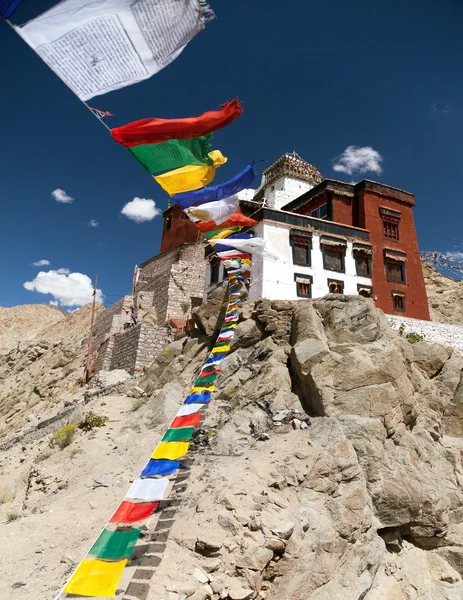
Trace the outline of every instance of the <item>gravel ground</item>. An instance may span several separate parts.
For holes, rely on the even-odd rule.
[[[424,336],[424,340],[434,342],[454,348],[458,352],[463,353],[463,326],[451,325],[402,317],[387,315],[387,318],[392,328],[397,330],[403,324],[405,328],[405,332],[415,332]]]

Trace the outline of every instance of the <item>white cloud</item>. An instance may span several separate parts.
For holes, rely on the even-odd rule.
[[[431,111],[436,113],[443,114],[445,115],[450,113],[452,110],[452,106],[449,104],[445,103],[441,101],[435,101],[430,107]]]
[[[122,214],[137,223],[140,223],[152,220],[162,212],[160,209],[156,208],[155,202],[153,200],[149,199],[135,197],[132,201],[125,204],[121,211]]]
[[[36,267],[44,266],[48,266],[50,265],[50,261],[46,259],[42,259],[32,263],[32,266],[38,266]]]
[[[369,146],[361,147],[352,145],[347,147],[341,155],[335,159],[335,162],[333,166],[333,171],[342,172],[351,175],[354,173],[362,174],[368,172],[374,172],[378,174],[382,173],[381,163],[383,159],[380,153]]]
[[[449,251],[445,252],[446,257],[447,256],[458,259],[463,259],[463,252],[459,251]]]
[[[59,302],[57,301],[52,301],[54,300],[50,301],[49,300],[49,305],[56,306],[60,305],[59,304]]]
[[[56,305],[70,307],[80,307],[92,301],[93,287],[92,281],[87,275],[80,273],[72,273],[67,269],[59,269],[46,272],[40,271],[32,281],[28,281],[23,284],[26,290],[33,291],[42,294],[48,294],[52,295]],[[99,303],[103,301],[103,296],[102,291],[98,289],[96,299]]]
[[[93,219],[92,218],[89,222],[89,226],[95,228],[99,226],[99,222],[97,220]]]
[[[74,198],[70,196],[63,190],[59,188],[56,188],[51,194],[52,196],[57,202],[62,203],[72,203],[74,199]]]

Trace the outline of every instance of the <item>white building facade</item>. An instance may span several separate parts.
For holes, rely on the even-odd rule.
[[[371,263],[372,249],[367,231],[322,220],[268,208],[262,208],[254,217],[260,222],[253,229],[255,237],[261,237],[268,242],[269,246],[279,259],[268,258],[257,254],[252,256],[253,264],[249,292],[249,298],[254,299],[264,298],[271,299],[292,300],[322,297],[329,293],[374,297],[371,276]],[[222,282],[224,277],[223,267],[219,261],[212,261],[206,267],[206,279],[205,296]]]
[[[315,167],[305,162],[296,153],[284,155],[264,172],[260,188],[256,191],[253,201],[245,201],[247,211],[259,224],[253,228],[254,236],[264,239],[278,259],[272,259],[257,255],[252,256],[253,264],[249,292],[250,299],[262,298],[288,300],[322,297],[329,293],[336,293],[374,297],[371,276],[371,264],[372,248],[368,231],[327,221],[326,205],[321,206],[309,216],[283,211],[281,207],[301,196],[324,179]],[[222,283],[225,277],[223,266],[217,258],[206,265],[205,298],[216,287]]]

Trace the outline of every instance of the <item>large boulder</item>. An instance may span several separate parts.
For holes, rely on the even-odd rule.
[[[219,317],[223,317],[226,309],[226,304],[228,300],[228,286],[224,285],[218,287],[209,294],[207,301],[192,311],[193,316],[200,330],[208,336],[213,336],[221,325],[223,320]]]

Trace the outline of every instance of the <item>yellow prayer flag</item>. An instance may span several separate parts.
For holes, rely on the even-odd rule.
[[[213,385],[209,387],[193,387],[190,392],[190,394],[193,394],[199,392],[211,392],[215,390],[215,386]]]
[[[158,445],[155,450],[151,457],[153,459],[162,459],[175,460],[184,456],[187,454],[189,446],[189,442],[165,442]]]
[[[215,150],[209,153],[213,161],[212,166],[204,166],[190,165],[167,172],[154,178],[165,191],[170,195],[196,190],[206,186],[212,181],[215,175],[216,168],[227,162],[227,158],[223,156],[219,150]]]
[[[215,348],[212,349],[212,353],[219,353],[219,354],[227,352],[230,350],[230,345],[224,345],[226,346],[222,346]]]
[[[115,562],[109,562],[91,558],[85,558],[74,573],[65,588],[65,593],[83,596],[98,597],[115,597],[116,591],[124,569],[128,560],[123,560]]]
[[[219,232],[210,239],[222,239],[227,237],[232,234],[236,233],[235,229],[241,230],[243,228],[236,228],[232,229],[226,229]]]

